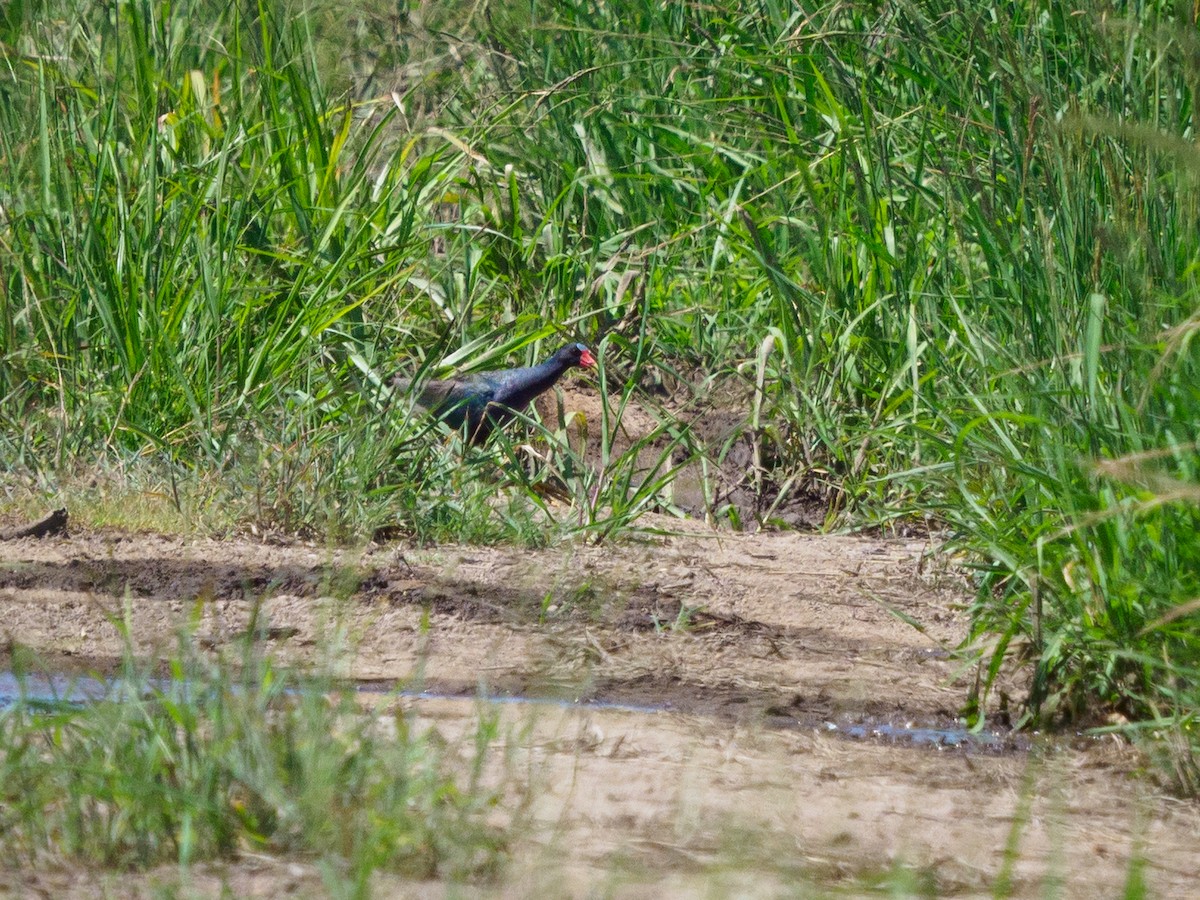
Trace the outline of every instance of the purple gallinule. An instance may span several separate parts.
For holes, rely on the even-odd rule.
[[[552,387],[568,369],[577,366],[587,368],[595,365],[596,361],[589,349],[581,343],[572,343],[562,348],[538,366],[479,372],[458,378],[425,382],[415,400],[451,427],[460,428],[465,421],[468,426],[468,439],[473,444],[483,444],[495,427],[509,421],[516,412],[522,411],[538,396]],[[412,379],[397,376],[391,382],[397,391],[408,393],[412,387]]]

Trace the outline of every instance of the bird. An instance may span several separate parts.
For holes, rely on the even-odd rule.
[[[452,428],[458,429],[466,422],[468,441],[473,445],[483,444],[495,428],[511,420],[517,412],[523,411],[537,397],[549,389],[572,367],[591,368],[597,363],[588,347],[581,343],[571,343],[561,348],[544,362],[535,366],[480,372],[457,378],[429,381],[420,386],[416,401]],[[397,375],[392,380],[393,389],[406,395],[414,388],[412,379]]]

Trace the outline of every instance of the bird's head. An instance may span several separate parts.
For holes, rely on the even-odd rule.
[[[588,368],[596,366],[596,359],[588,348],[583,343],[575,343],[565,346],[555,355],[568,365]]]

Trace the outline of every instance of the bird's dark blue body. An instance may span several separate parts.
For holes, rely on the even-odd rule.
[[[595,365],[595,359],[585,345],[576,343],[563,348],[538,366],[483,372],[454,379],[426,382],[416,400],[452,427],[460,428],[466,423],[470,442],[478,444],[484,442],[494,428],[510,420],[516,411],[522,411],[539,395],[552,387],[568,369],[575,366],[588,367]],[[397,378],[393,383],[401,390],[408,390],[411,385],[407,379]]]

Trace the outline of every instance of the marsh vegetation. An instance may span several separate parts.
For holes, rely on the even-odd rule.
[[[1011,714],[1017,725],[1103,727],[1148,743],[1177,793],[1200,791],[1194,722],[1200,703],[1197,360],[1200,161],[1194,142],[1200,74],[1195,13],[1188,4],[891,2],[531,3],[244,3],[48,0],[7,4],[0,15],[0,504],[14,518],[65,504],[83,524],[213,534],[248,532],[352,545],[381,533],[429,546],[448,541],[530,547],[581,540],[613,544],[647,529],[647,515],[688,513],[730,531],[795,524],[789,505],[802,501],[825,527],[926,533],[970,570],[973,598],[961,649],[979,672],[961,705],[978,725],[994,714],[1001,680],[1024,674]],[[598,355],[592,415],[539,415],[469,452],[386,384],[396,371],[418,378],[539,360],[567,340],[584,340]]]

